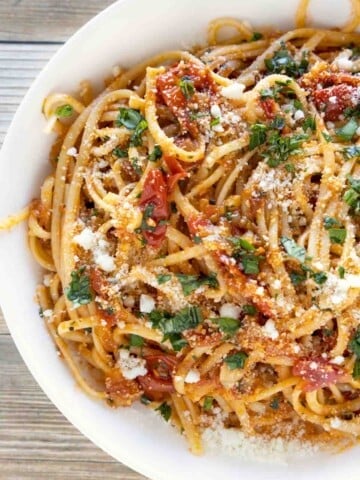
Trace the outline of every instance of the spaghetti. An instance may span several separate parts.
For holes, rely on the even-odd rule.
[[[94,97],[90,84],[83,82],[79,98],[55,93],[44,101],[44,114],[57,139],[49,155],[54,169],[42,186],[40,198],[31,204],[29,218],[29,242],[35,258],[48,272],[37,291],[42,315],[59,350],[81,388],[90,396],[107,401],[112,406],[127,406],[138,400],[157,410],[184,433],[194,454],[201,453],[201,430],[219,423],[252,435],[296,437],[343,448],[354,443],[360,433],[360,312],[359,308],[360,276],[359,222],[360,202],[360,120],[360,35],[354,32],[359,20],[358,2],[354,3],[355,19],[340,31],[305,28],[307,0],[302,2],[297,16],[298,28],[286,33],[254,32],[248,24],[229,18],[215,20],[209,25],[208,46],[189,51],[164,52],[127,71],[118,70],[104,92]],[[232,29],[235,35],[222,41],[223,29]]]

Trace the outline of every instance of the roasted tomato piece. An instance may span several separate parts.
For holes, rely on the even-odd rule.
[[[293,368],[293,374],[300,377],[305,381],[304,388],[304,392],[309,392],[329,385],[340,381],[345,374],[344,370],[338,366],[330,363],[329,361],[321,357],[314,357],[316,358],[305,359],[303,358],[296,362]]]
[[[324,118],[328,121],[336,121],[346,108],[357,106],[359,95],[358,88],[354,86],[345,84],[340,84],[314,91],[313,96],[316,107],[325,114]]]
[[[154,169],[149,172],[144,183],[144,187],[141,195],[139,204],[143,212],[148,216],[147,220],[153,222],[153,225],[149,225],[145,228],[143,228],[142,234],[149,245],[159,249],[166,235],[166,225],[158,223],[168,219],[169,213],[169,209],[167,199],[167,185],[163,173],[158,169]]]

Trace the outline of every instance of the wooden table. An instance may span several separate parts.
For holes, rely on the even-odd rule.
[[[25,479],[40,480],[140,480],[145,478],[120,464],[96,447],[73,427],[67,421],[49,401],[31,376],[19,355],[10,336],[0,310],[0,480],[21,480]],[[53,54],[66,39],[91,17],[110,4],[112,0],[0,0],[0,146],[15,111],[26,91],[38,73]]]

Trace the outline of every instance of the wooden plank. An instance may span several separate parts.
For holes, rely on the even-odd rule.
[[[1,146],[7,129],[15,112],[23,97],[35,78],[51,57],[58,49],[60,45],[48,44],[19,44],[13,43],[9,44],[0,43],[0,144]]]
[[[2,373],[1,380],[0,403],[0,478],[13,479],[78,479],[103,479],[106,473],[106,480],[116,480],[127,479],[142,480],[144,477],[131,471],[126,467],[112,459],[80,434],[61,414],[48,400],[31,376],[22,361],[9,335],[2,335],[0,339],[0,369]]]
[[[11,41],[63,41],[66,39],[91,18],[104,8],[113,3],[113,0],[103,0],[100,2],[97,0],[27,0],[0,0],[0,40]]]

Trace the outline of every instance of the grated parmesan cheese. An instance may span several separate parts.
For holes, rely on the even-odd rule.
[[[219,311],[221,317],[226,317],[238,319],[240,315],[242,310],[241,307],[231,303],[226,303],[221,306],[221,307]]]
[[[304,439],[293,439],[285,440],[281,438],[269,438],[256,435],[250,437],[238,430],[234,429],[228,429],[218,426],[215,428],[207,428],[203,430],[202,435],[205,449],[209,451],[218,452],[220,451],[228,455],[233,456],[251,461],[280,464],[285,465],[296,458],[307,458],[315,454],[319,450],[319,446],[303,440]]]
[[[346,49],[341,52],[335,59],[333,63],[333,64],[337,66],[340,70],[351,71],[353,67],[353,63],[350,59],[352,52],[350,49]]]
[[[68,156],[77,157],[78,155],[77,149],[74,147],[72,147],[68,149],[66,153],[67,153]]]

